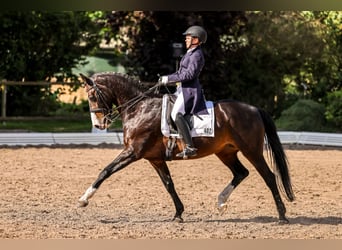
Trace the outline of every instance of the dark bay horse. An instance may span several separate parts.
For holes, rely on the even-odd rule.
[[[100,129],[108,128],[112,120],[112,116],[115,112],[122,118],[124,141],[124,149],[111,163],[101,171],[98,177],[79,200],[79,206],[84,207],[88,205],[88,199],[92,197],[104,180],[131,163],[140,159],[147,159],[157,172],[170,195],[174,203],[176,211],[174,220],[183,222],[182,215],[184,207],[175,189],[165,158],[165,153],[168,139],[161,134],[161,117],[162,95],[152,91],[157,85],[147,91],[139,81],[126,75],[115,73],[97,73],[90,78],[81,74],[88,96],[89,104],[93,125]],[[294,197],[285,153],[278,137],[274,123],[269,115],[263,110],[241,102],[223,100],[214,103],[215,119],[215,137],[197,137],[193,138],[195,144],[198,149],[198,155],[192,159],[199,158],[214,154],[233,172],[233,178],[218,196],[218,208],[221,212],[226,209],[228,198],[233,191],[249,173],[237,157],[239,151],[248,159],[262,177],[272,193],[279,216],[279,223],[288,223],[285,213],[286,209],[280,195],[279,188],[289,201],[293,201]],[[273,171],[271,171],[263,156],[264,140],[273,164]],[[182,150],[182,143],[177,140],[173,155],[174,156]]]

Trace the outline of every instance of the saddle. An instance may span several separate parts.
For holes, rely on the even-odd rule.
[[[176,140],[180,138],[177,128],[171,117],[171,113],[176,96],[172,94],[164,94],[163,97],[162,107],[161,122],[161,131],[164,136],[169,138],[168,139],[166,154],[166,160],[172,160],[172,152],[176,145]],[[215,123],[214,106],[212,101],[206,101],[206,105],[208,114],[202,115],[186,115],[185,118],[189,124],[191,136],[194,137],[214,137],[214,127]]]

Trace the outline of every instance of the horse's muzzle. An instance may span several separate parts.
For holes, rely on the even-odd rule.
[[[110,124],[110,122],[107,118],[102,116],[103,117],[98,118],[95,113],[91,113],[91,119],[93,127],[94,127],[98,129],[103,130],[108,128]]]
[[[103,130],[108,128],[108,125],[106,124],[101,124],[97,125],[94,125],[94,127],[98,129]]]

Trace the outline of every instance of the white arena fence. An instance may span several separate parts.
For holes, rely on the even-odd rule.
[[[280,131],[278,134],[280,138],[282,144],[289,144],[308,145],[329,146],[342,147],[342,134],[338,133],[328,133],[306,132],[295,132]]]
[[[110,144],[123,145],[123,132],[90,133],[9,133],[5,132],[0,134],[0,146],[34,146],[45,145],[49,146],[54,145],[89,145]],[[327,146],[342,147],[342,134],[330,133],[302,132],[279,131],[278,134],[282,144],[311,145]]]
[[[88,133],[0,133],[0,145],[13,146],[28,146],[30,145],[34,146],[45,145],[49,146],[54,145],[91,145],[108,144],[112,144],[123,145],[123,132],[97,133]]]

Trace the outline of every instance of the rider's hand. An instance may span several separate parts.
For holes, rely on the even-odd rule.
[[[161,83],[165,85],[168,83],[168,77],[166,76],[161,76],[158,81],[158,83]]]

